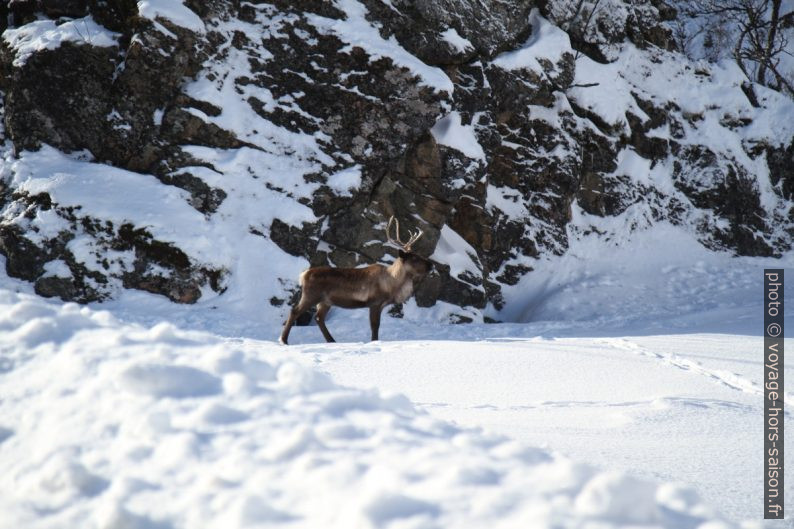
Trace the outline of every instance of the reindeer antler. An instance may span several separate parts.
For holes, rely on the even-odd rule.
[[[399,221],[392,215],[387,226],[386,233],[388,242],[402,247],[405,252],[410,252],[413,244],[423,235],[423,231],[419,229],[415,232],[408,231],[409,235],[409,239],[408,242],[403,242],[400,237]],[[390,233],[393,222],[396,226],[395,235],[396,240],[391,237]]]

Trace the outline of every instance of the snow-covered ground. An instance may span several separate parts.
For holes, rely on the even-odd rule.
[[[733,519],[758,518],[762,504],[762,399],[760,347],[758,338],[723,334],[678,335],[600,338],[559,338],[549,337],[434,341],[422,340],[347,347],[332,351],[303,347],[334,380],[347,385],[402,392],[433,415],[468,426],[479,426],[605,469],[618,470],[642,478],[686,483],[695,487],[708,503]]]
[[[761,271],[764,266],[794,268],[791,255],[781,260],[745,259],[705,251],[673,228],[661,226],[605,252],[604,241],[581,239],[566,256],[539,262],[523,310],[504,315],[522,323],[451,325],[433,322],[434,311],[407,306],[405,320],[385,318],[379,343],[366,343],[366,313],[337,310],[328,323],[342,343],[324,344],[316,326],[294,328],[290,348],[274,344],[280,324],[236,311],[222,297],[186,308],[147,294],[126,292],[116,301],[87,308],[33,297],[27,284],[4,278],[0,282],[0,527],[178,528],[183,527],[602,527],[625,526],[693,528],[710,521],[721,527],[748,520],[760,524],[762,513]]]
[[[522,282],[524,299],[509,299],[502,318],[529,323],[384,330],[380,336],[410,336],[414,340],[319,349],[314,345],[299,346],[302,352],[311,354],[318,366],[342,384],[402,392],[433,415],[467,426],[477,426],[605,468],[623,471],[641,478],[685,483],[696,488],[707,503],[734,520],[760,520],[762,510],[762,321],[762,268],[794,268],[794,254],[780,260],[733,257],[708,251],[676,227],[662,225],[610,242],[588,236],[574,241],[566,256],[546,260]],[[319,339],[317,328],[302,328],[293,338],[294,343]],[[363,320],[355,339],[365,340]],[[786,404],[794,404],[794,395],[787,391]],[[794,318],[786,318],[790,338]],[[789,281],[788,299],[794,291]],[[791,361],[785,371],[792,374]]]
[[[347,345],[286,349],[269,342],[223,338],[194,331],[182,331],[165,322],[149,328],[121,323],[108,312],[98,312],[72,304],[54,304],[3,289],[0,293],[3,362],[1,423],[0,527],[69,527],[132,528],[198,527],[512,527],[583,526],[590,522],[606,527],[630,525],[689,528],[719,517],[684,486],[639,481],[628,474],[596,469],[504,437],[454,425],[422,412],[399,394],[341,387],[307,363],[319,353],[330,358],[376,351],[378,346]],[[461,344],[449,340],[440,346],[447,361],[458,362],[448,356]]]

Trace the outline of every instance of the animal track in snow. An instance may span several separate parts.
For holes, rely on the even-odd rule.
[[[600,342],[615,348],[630,351],[640,355],[653,358],[663,363],[710,378],[736,390],[757,395],[763,395],[763,388],[754,382],[732,372],[720,369],[709,369],[697,361],[681,357],[675,354],[668,354],[653,352],[643,347],[638,344],[622,338],[601,339]],[[784,395],[784,402],[789,405],[794,405],[794,395],[787,392]]]

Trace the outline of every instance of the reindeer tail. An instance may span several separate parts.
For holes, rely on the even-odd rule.
[[[305,270],[299,275],[299,283],[303,288],[305,281],[305,277],[306,275],[309,271],[309,269]]]

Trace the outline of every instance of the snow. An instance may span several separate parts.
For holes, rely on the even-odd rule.
[[[453,49],[460,53],[464,53],[473,49],[474,47],[470,41],[459,35],[457,31],[453,28],[450,28],[440,33],[440,35],[444,41],[448,43]]]
[[[755,86],[761,107],[754,108],[740,87],[747,79],[733,61],[710,63],[704,60],[688,60],[683,56],[658,49],[640,50],[630,44],[623,44],[616,53],[614,63],[600,64],[584,56],[577,58],[575,85],[566,93],[571,101],[600,117],[616,133],[629,134],[628,111],[643,121],[651,119],[639,106],[635,98],[640,98],[660,109],[680,109],[680,117],[675,118],[681,134],[674,137],[667,123],[649,132],[650,136],[677,142],[679,146],[707,149],[716,154],[717,164],[706,168],[691,168],[685,173],[689,184],[707,189],[722,185],[726,174],[736,170],[747,177],[758,191],[761,207],[784,218],[787,214],[790,204],[773,191],[765,156],[750,156],[749,151],[755,145],[783,146],[794,134],[794,100],[774,91]],[[627,148],[619,153],[615,176],[627,176],[636,183],[654,188],[687,204],[690,200],[674,188],[671,176],[674,168],[669,159],[651,163]],[[583,220],[591,226],[603,223],[602,228],[634,229],[633,222],[642,228],[652,223],[653,215],[648,207],[634,205],[616,221],[602,220],[591,217]],[[686,221],[691,226],[721,223],[706,211],[700,211]],[[725,126],[725,120],[746,121],[747,125],[736,127]],[[587,231],[587,226],[579,225],[580,231]]]
[[[241,199],[234,204],[239,207],[251,193],[269,195],[272,204],[278,204],[278,210],[269,214],[267,208],[256,213],[256,218],[268,214],[271,222],[274,216],[291,223],[314,218],[309,209],[296,204],[295,199],[310,198],[320,185],[307,183],[303,177],[308,174],[327,173],[327,168],[335,166],[335,160],[320,146],[329,138],[320,132],[312,134],[286,129],[252,111],[249,100],[261,101],[265,111],[270,112],[280,107],[289,112],[300,110],[293,102],[275,99],[270,91],[250,83],[238,84],[237,78],[252,78],[257,75],[251,70],[251,57],[244,51],[230,45],[233,32],[241,31],[255,43],[268,34],[278,35],[286,17],[270,12],[266,6],[260,6],[262,12],[257,14],[257,24],[249,24],[238,20],[222,22],[214,29],[229,36],[229,44],[205,62],[204,67],[196,79],[185,86],[184,91],[193,98],[210,103],[222,109],[218,116],[209,116],[192,109],[202,120],[234,133],[237,138],[255,146],[228,150],[214,149],[201,146],[186,146],[185,150],[197,159],[212,165],[214,170],[200,167],[190,168],[191,173]],[[262,190],[263,182],[254,180],[266,176],[273,188],[281,189],[282,193]],[[256,60],[266,61],[270,58],[266,49],[261,47],[256,50]],[[255,222],[257,229],[263,231],[269,229],[270,221],[266,225]],[[306,113],[307,120],[317,120]]]
[[[569,37],[563,30],[551,24],[539,14],[538,9],[533,9],[530,15],[532,29],[529,39],[518,49],[502,53],[493,60],[492,64],[506,70],[527,69],[543,73],[544,69],[537,59],[545,59],[556,65],[564,53],[572,51]]]
[[[499,187],[489,184],[486,193],[486,206],[493,212],[494,207],[509,217],[515,219],[524,218],[528,216],[528,212],[520,193],[514,189],[506,187]]]
[[[454,111],[439,119],[437,123],[431,128],[431,132],[436,140],[439,144],[448,146],[459,151],[470,158],[485,161],[485,154],[477,139],[476,134],[472,125],[462,125],[460,112]]]
[[[646,115],[637,105],[631,93],[631,87],[624,79],[622,71],[625,67],[623,62],[615,62],[605,65],[600,64],[586,57],[579,57],[576,70],[575,85],[592,85],[596,82],[596,86],[573,87],[567,95],[580,106],[588,109],[603,119],[608,125],[615,126],[628,130],[628,123],[625,115],[626,109],[630,110],[636,115],[647,119]]]
[[[794,132],[794,100],[778,92],[759,85],[753,86],[762,108],[757,110],[758,114],[743,132],[743,137],[749,139],[763,139],[778,147],[784,146],[785,138],[790,137]]]
[[[79,207],[80,214],[111,221],[117,228],[126,223],[148,230],[156,238],[168,242],[184,241],[187,245],[184,249],[189,253],[209,258],[213,253],[213,246],[203,234],[208,228],[206,218],[187,203],[187,192],[175,187],[163,186],[154,176],[135,173],[105,165],[73,159],[46,145],[36,152],[24,151],[13,165],[14,175],[13,183],[16,188],[31,195],[48,192],[54,203],[62,207]],[[93,196],[94,200],[86,200],[86,196]]]
[[[762,267],[793,267],[794,254],[782,260],[743,258],[707,251],[682,228],[663,224],[635,233],[613,225],[623,237],[577,236],[567,254],[540,260],[506,300],[509,309],[491,316],[518,323],[442,325],[452,307],[419,308],[409,301],[403,321],[384,317],[380,342],[368,343],[367,311],[331,311],[328,324],[342,343],[324,344],[316,326],[293,328],[291,348],[275,345],[281,321],[267,318],[247,300],[250,292],[260,288],[263,267],[280,265],[274,246],[254,269],[234,271],[246,281],[225,294],[187,308],[146,293],[125,291],[117,300],[89,308],[43,301],[26,293],[29,284],[0,279],[0,393],[1,455],[2,526],[86,525],[203,526],[243,527],[253,524],[338,527],[434,523],[443,527],[580,526],[588,521],[617,526],[693,527],[706,519],[757,520],[761,503],[756,452],[761,433],[762,394],[759,365],[761,305],[758,294]],[[443,232],[436,259],[454,266],[453,274],[476,270],[463,241]],[[255,260],[242,255],[239,266],[255,265]]]
[[[443,91],[451,94],[454,88],[451,80],[441,69],[429,66],[404,49],[392,35],[388,40],[382,37],[377,29],[366,18],[367,8],[357,0],[334,0],[335,6],[346,14],[346,18],[342,20],[335,20],[313,14],[307,14],[307,21],[324,34],[333,34],[348,45],[343,51],[349,51],[356,47],[363,49],[373,61],[384,57],[392,60],[395,65],[406,68],[414,75],[418,77],[421,83],[439,92]]]
[[[746,13],[718,12],[712,15],[706,14],[694,14],[701,12],[700,6],[696,0],[678,0],[676,7],[679,11],[679,16],[672,26],[682,51],[691,59],[707,59],[713,62],[733,62],[734,49],[746,21]],[[775,56],[774,61],[778,70],[784,78],[791,79],[794,72],[794,57],[784,45],[783,51]],[[778,26],[777,36],[783,43],[790,42],[794,33],[790,24],[782,23]],[[794,11],[794,4],[789,0],[783,0],[780,5],[780,20],[782,21]],[[771,18],[772,2],[751,4],[754,8],[766,10],[761,16],[768,22]],[[745,60],[745,66],[751,79],[756,79],[759,64],[751,60]],[[746,43],[746,50],[751,46]],[[755,89],[761,85],[754,85]]]
[[[468,426],[478,426],[640,479],[671,480],[695,485],[710,504],[736,519],[755,519],[763,502],[756,484],[761,475],[760,463],[751,457],[763,436],[759,419],[763,412],[759,370],[746,364],[762,350],[756,338],[724,334],[672,334],[644,337],[597,338],[590,336],[570,338],[552,330],[535,337],[529,328],[513,327],[506,338],[436,341],[429,337],[422,340],[359,347],[355,355],[313,353],[318,365],[343,384],[404,392],[411,400],[434,415]]]
[[[45,272],[43,277],[71,278],[72,274],[66,263],[62,259],[58,259],[45,263],[44,268]]]
[[[732,313],[737,317],[746,312],[746,304],[758,287],[757,279],[753,274],[763,262],[769,267],[786,266],[787,261],[757,260],[706,250],[694,237],[680,228],[664,223],[629,234],[629,224],[637,221],[629,215],[625,217],[605,218],[597,225],[601,231],[623,236],[600,237],[594,236],[573,238],[569,251],[563,257],[542,259],[533,263],[534,273],[525,276],[516,289],[506,296],[508,308],[500,314],[506,321],[583,321],[592,325],[623,326],[630,328],[639,321],[659,331],[686,328],[690,314],[697,315],[700,328],[705,329],[712,317],[719,322],[719,314]],[[586,215],[574,205],[574,223],[585,223],[576,217]],[[621,296],[613,297],[611,293],[619,288]]]
[[[676,192],[673,182],[670,176],[672,172],[668,162],[656,163],[652,163],[651,160],[644,158],[631,148],[625,148],[618,153],[616,161],[617,166],[613,174],[617,176],[627,175],[636,183],[651,187],[672,195]]]
[[[308,343],[322,339],[316,327],[300,328],[292,338],[301,350],[312,355],[315,363],[342,384],[404,393],[417,405],[438,417],[466,426],[477,426],[639,479],[673,481],[694,486],[707,503],[734,520],[759,520],[763,498],[757,484],[763,470],[755,457],[762,436],[763,391],[761,361],[762,308],[759,293],[764,267],[791,268],[794,262],[792,253],[783,259],[738,258],[706,250],[680,228],[662,225],[622,241],[607,241],[595,236],[578,239],[568,254],[531,263],[535,268],[506,299],[509,309],[497,314],[505,319],[525,323],[439,328],[418,317],[407,341],[405,329],[387,321],[380,335],[386,342],[325,348]],[[335,327],[349,325],[350,315],[333,311],[328,325],[340,340],[366,340],[364,331],[337,332]],[[786,405],[794,404],[794,394],[785,394]]]
[[[445,225],[441,230],[438,242],[434,251],[429,259],[450,266],[450,276],[466,281],[460,277],[467,274],[472,277],[479,277],[481,274],[476,250],[458,234],[448,226]]]
[[[650,54],[625,43],[614,63],[600,64],[584,56],[578,57],[574,87],[568,91],[568,96],[580,106],[591,110],[609,124],[627,128],[626,109],[644,120],[649,117],[637,106],[634,93],[662,108],[668,100],[680,107],[684,116],[703,119],[684,124],[689,133],[683,141],[693,143],[706,142],[718,151],[727,151],[744,162],[749,160],[741,145],[741,140],[764,141],[772,145],[779,145],[794,134],[794,100],[774,91],[758,86],[753,87],[762,97],[762,108],[753,108],[740,87],[747,79],[734,62],[726,60],[716,63],[702,61],[690,61],[680,55],[656,49]],[[728,109],[737,116],[753,120],[748,127],[730,132],[719,124]]]
[[[263,301],[284,295],[285,284],[277,281],[261,281],[264,276],[288,278],[295,283],[297,272],[307,267],[305,259],[293,257],[283,253],[269,238],[265,238],[275,217],[296,227],[315,219],[310,209],[295,202],[294,198],[270,187],[256,175],[260,171],[270,171],[282,179],[271,178],[268,183],[280,185],[299,196],[303,190],[317,188],[318,184],[309,185],[289,166],[300,162],[246,147],[227,151],[202,147],[185,147],[186,151],[213,164],[215,170],[204,167],[181,168],[223,190],[228,196],[211,218],[190,206],[188,193],[180,188],[164,185],[152,175],[136,173],[65,155],[45,145],[37,152],[22,151],[18,160],[8,159],[10,184],[18,190],[33,195],[47,191],[56,206],[64,208],[81,206],[73,211],[76,218],[87,218],[102,225],[111,221],[114,231],[126,224],[145,230],[157,241],[173,243],[198,265],[211,265],[228,272],[224,299],[230,315],[255,311],[261,314]],[[131,252],[116,252],[80,229],[67,246],[79,263],[91,270],[120,273],[134,266]],[[69,224],[52,210],[39,210],[31,220],[24,209],[7,208],[1,211],[5,222],[29,226],[30,239],[56,237],[60,231],[70,229]],[[211,307],[218,294],[207,290],[202,293],[202,300]],[[107,286],[114,296],[121,287],[119,283]],[[137,293],[120,293],[121,298],[135,299]],[[265,310],[275,314],[276,310],[267,306]]]
[[[138,12],[141,17],[148,19],[155,20],[159,17],[197,33],[203,33],[207,30],[200,17],[188,7],[184,5],[183,0],[140,0],[137,2]]]
[[[69,20],[59,24],[55,21],[47,19],[34,21],[18,28],[11,28],[4,31],[2,37],[5,42],[15,53],[13,66],[22,67],[31,55],[39,51],[56,49],[64,43],[68,42],[80,45],[88,44],[99,47],[106,47],[117,46],[120,34],[111,31],[97,24],[90,15],[84,18]]]
[[[351,192],[357,189],[361,184],[362,175],[360,166],[353,166],[337,172],[329,176],[327,184],[338,196],[352,196]]]

